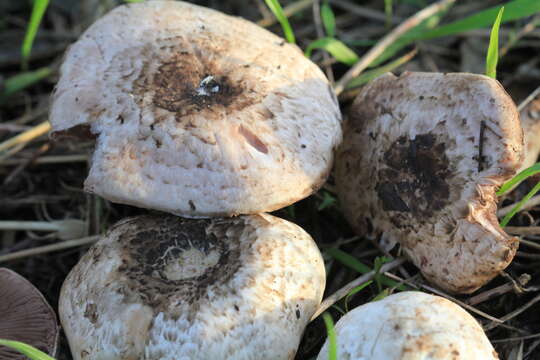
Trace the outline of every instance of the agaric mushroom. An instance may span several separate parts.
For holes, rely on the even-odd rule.
[[[188,3],[168,1],[152,1],[120,6],[92,25],[68,51],[61,69],[61,76],[54,95],[50,116],[53,138],[65,135],[98,137],[85,189],[113,201],[192,217],[221,216],[266,212],[286,206],[309,195],[323,184],[331,168],[334,149],[341,140],[341,119],[338,103],[330,85],[319,68],[305,57],[298,47],[247,21]]]
[[[59,329],[55,313],[40,292],[27,280],[13,271],[6,268],[0,268],[0,338],[10,340],[20,341],[32,346],[54,357],[58,343]],[[25,360],[27,357],[13,350],[0,346],[0,360]]]
[[[293,359],[304,328],[320,303],[325,285],[325,269],[320,253],[311,237],[296,225],[269,215],[262,214],[225,219],[186,219],[170,216],[145,216],[126,220],[118,224],[85,254],[68,276],[61,291],[59,313],[74,359],[144,359],[148,360],[199,359]]]
[[[438,360],[498,360],[498,355],[491,345],[482,328],[473,317],[460,307],[452,302],[441,297],[430,295],[420,292],[403,292],[386,297],[382,300],[369,303],[356,308],[344,315],[335,325],[338,359],[363,360],[410,360],[415,359]],[[328,360],[328,339],[319,353],[317,360]]]
[[[524,159],[518,172],[524,170],[533,165],[537,162],[540,151],[540,93],[521,110],[520,115],[521,122],[524,132],[524,145],[525,143],[524,152],[525,154]]]
[[[470,293],[489,281],[510,263],[518,246],[518,240],[506,234],[499,225],[496,217],[497,199],[495,192],[499,186],[514,175],[521,162],[523,142],[517,109],[499,82],[485,76],[470,74],[405,73],[399,77],[387,74],[367,85],[356,99],[344,128],[345,137],[336,159],[336,181],[339,195],[346,217],[357,232],[366,234],[370,225],[386,239],[398,242],[426,278],[446,290],[458,293]]]

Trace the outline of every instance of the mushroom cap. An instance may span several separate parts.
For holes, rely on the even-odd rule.
[[[335,324],[338,359],[361,360],[489,360],[499,358],[481,327],[473,317],[456,304],[444,298],[412,291],[395,294],[383,299],[360,306],[347,313]],[[328,360],[328,339],[319,353],[317,360]]]
[[[540,93],[526,106],[520,111],[520,118],[524,134],[524,159],[518,172],[522,171],[533,165],[537,162],[540,152]]]
[[[319,250],[310,236],[295,224],[266,214],[223,219],[186,219],[170,216],[143,216],[126,220],[118,224],[82,257],[65,281],[60,295],[59,314],[75,360],[122,359],[170,360],[185,359],[293,359],[303,331],[321,300],[325,284],[325,269]]]
[[[336,181],[340,200],[348,220],[358,233],[365,233],[369,227],[368,220],[377,232],[383,232],[382,238],[398,242],[427,279],[448,291],[459,293],[473,292],[494,277],[510,263],[517,249],[519,239],[507,235],[500,227],[496,216],[497,198],[495,193],[499,186],[514,175],[522,158],[523,139],[517,109],[499,82],[485,76],[471,74],[405,73],[398,77],[388,73],[366,86],[354,101],[349,118],[344,126],[344,141],[336,157]],[[482,145],[479,150],[480,136]]]
[[[38,289],[23,277],[13,271],[6,268],[0,268],[0,338],[23,342],[36,348],[54,357],[58,343],[59,329],[55,313]],[[28,358],[20,353],[0,345],[0,360],[24,360]]]
[[[332,166],[334,149],[341,140],[341,115],[335,95],[321,70],[304,56],[298,47],[247,21],[198,6],[176,1],[151,1],[119,6],[91,26],[67,52],[53,99],[50,115],[53,138],[64,135],[97,137],[89,176],[85,182],[85,190],[102,196],[111,201],[193,217],[202,217],[256,213],[276,210],[308,196],[323,184]]]

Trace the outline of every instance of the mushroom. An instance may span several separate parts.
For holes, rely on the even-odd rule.
[[[398,77],[388,74],[379,78],[366,86],[354,101],[349,118],[344,127],[344,140],[336,159],[336,180],[339,197],[348,221],[358,233],[365,234],[372,228],[383,235],[381,239],[400,243],[402,248],[427,279],[446,290],[457,293],[471,293],[493,278],[511,262],[518,245],[518,239],[507,235],[499,226],[496,215],[498,187],[513,176],[520,165],[523,143],[522,132],[516,107],[499,82],[485,76],[464,73],[448,74],[407,72]]]
[[[52,137],[71,136],[96,138],[97,143],[85,189],[111,201],[193,217],[224,216],[272,211],[284,207],[309,195],[323,184],[329,173],[333,159],[333,150],[341,140],[341,117],[336,97],[322,71],[304,56],[298,47],[247,21],[188,3],[167,1],[150,1],[119,6],[91,26],[67,52],[51,106]]]
[[[521,110],[520,115],[521,122],[524,132],[524,145],[525,143],[524,152],[525,154],[524,159],[518,172],[525,170],[537,162],[540,151],[540,92]]]
[[[441,360],[487,360],[498,359],[498,355],[491,345],[482,328],[474,318],[459,306],[444,298],[412,291],[395,294],[383,299],[360,306],[345,314],[335,325],[338,358],[354,360],[409,360],[418,359]],[[329,343],[327,339],[316,360],[327,360]]]
[[[122,359],[169,360],[184,359],[293,359],[302,333],[321,300],[325,284],[324,264],[315,242],[301,228],[287,221],[265,214],[232,218],[210,219],[187,219],[171,216],[143,216],[124,220],[116,225],[84,255],[66,279],[61,291],[59,313],[74,359]]]
[[[40,292],[27,280],[13,271],[6,268],[0,268],[0,339],[20,341],[32,346],[54,357],[58,343],[59,329],[55,313]],[[8,348],[0,346],[0,360],[26,360],[26,356]]]

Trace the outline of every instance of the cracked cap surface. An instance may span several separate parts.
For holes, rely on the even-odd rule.
[[[68,276],[62,288],[59,305],[59,314],[75,360],[119,359],[173,360],[180,359],[293,359],[305,327],[321,301],[325,285],[325,270],[321,254],[311,237],[298,226],[270,215],[262,214],[235,218],[187,219],[170,216],[144,216],[125,220],[117,225],[84,255]]]

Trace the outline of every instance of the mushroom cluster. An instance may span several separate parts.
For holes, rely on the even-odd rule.
[[[52,137],[94,138],[96,145],[85,189],[112,201],[175,214],[144,216],[128,219],[117,224],[92,247],[64,281],[58,310],[74,359],[293,359],[304,329],[321,300],[325,285],[325,269],[319,250],[307,232],[288,222],[263,213],[287,206],[319,189],[331,170],[334,150],[341,141],[341,116],[336,97],[323,73],[295,46],[249,22],[184,2],[152,1],[119,6],[94,24],[67,51],[51,106]]]
[[[247,21],[179,1],[150,1],[120,6],[92,25],[67,52],[51,107],[52,138],[93,138],[96,145],[84,190],[116,202],[169,213],[128,218],[115,225],[85,254],[63,283],[59,314],[75,359],[293,359],[305,327],[321,300],[325,285],[325,270],[320,252],[310,236],[294,224],[266,214],[308,196],[322,186],[332,167],[333,153],[342,140],[341,117],[337,99],[323,73],[297,47]],[[518,243],[497,225],[495,189],[514,174],[520,163],[523,144],[517,109],[498,82],[480,75],[407,73],[399,77],[386,75],[366,86],[354,102],[336,164],[336,184],[345,215],[359,234],[374,230],[387,240],[398,242],[427,279],[450,291],[469,294],[509,265]],[[361,342],[373,350],[377,339],[411,332],[426,340],[425,352],[453,351],[460,354],[472,346],[461,332],[449,344],[447,335],[430,334],[440,321],[409,305],[398,322]],[[405,306],[412,301],[449,318],[463,311],[426,295],[404,293],[365,307],[368,314],[391,308],[391,298]],[[492,359],[493,351],[476,323],[468,318],[448,325],[448,331],[467,328],[480,344],[478,358]],[[409,339],[403,342],[403,352],[409,350]]]
[[[514,175],[521,163],[523,148],[523,135],[516,106],[498,81],[481,75],[467,74],[405,73],[398,77],[388,73],[364,87],[352,106],[350,117],[344,125],[344,140],[336,158],[336,184],[345,215],[357,232],[364,233],[373,229],[389,242],[399,242],[402,248],[427,279],[449,291],[459,293],[473,292],[497,275],[510,263],[517,249],[518,239],[507,234],[500,228],[496,215],[497,204],[496,189]]]

